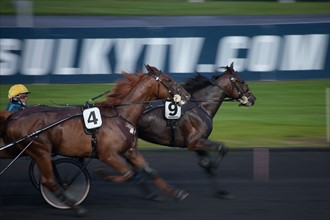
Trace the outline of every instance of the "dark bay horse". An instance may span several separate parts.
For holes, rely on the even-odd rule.
[[[153,180],[156,185],[168,195],[182,200],[185,196],[182,192],[169,185],[151,168],[137,149],[136,123],[143,112],[149,100],[158,99],[174,99],[179,105],[183,105],[189,100],[190,96],[183,87],[166,74],[151,66],[146,65],[148,73],[133,74],[123,73],[124,80],[117,82],[112,92],[108,95],[106,100],[95,104],[99,108],[102,120],[102,126],[97,129],[95,139],[87,132],[83,120],[82,107],[55,107],[35,106],[10,114],[4,110],[0,114],[0,136],[6,144],[10,143],[64,118],[69,118],[59,124],[44,131],[0,152],[0,158],[12,158],[29,145],[24,154],[32,158],[38,166],[42,184],[52,192],[62,201],[81,215],[85,211],[78,205],[60,188],[55,179],[51,161],[52,153],[70,157],[90,158],[95,157],[113,168],[121,174],[117,176],[107,176],[108,180],[119,182],[129,181],[135,178],[136,170],[144,170]],[[93,140],[96,144],[94,151],[92,145]]]
[[[212,120],[226,97],[240,102],[240,105],[249,107],[253,105],[256,99],[245,82],[235,71],[232,64],[227,66],[222,74],[216,74],[210,79],[200,75],[190,79],[184,84],[184,88],[191,94],[191,101],[181,108],[182,113],[180,118],[175,120],[170,120],[165,118],[164,102],[160,100],[155,100],[148,105],[143,115],[138,122],[137,130],[139,138],[143,139],[149,142],[167,146],[186,148],[197,153],[199,160],[199,165],[204,168],[211,179],[211,183],[214,190],[219,197],[225,198],[229,196],[226,191],[218,190],[216,181],[215,170],[220,160],[225,154],[227,150],[223,143],[210,140],[208,138],[212,130]],[[215,151],[219,152],[218,157],[214,160],[212,160],[208,151]],[[157,126],[151,126],[157,124]]]

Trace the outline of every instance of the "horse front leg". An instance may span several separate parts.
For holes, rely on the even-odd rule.
[[[212,167],[213,168],[217,168],[224,157],[228,152],[229,149],[221,142],[217,142],[206,139],[196,136],[194,137],[192,136],[187,139],[188,140],[187,147],[189,150],[197,152],[197,151],[204,152],[210,151],[214,151],[218,152],[216,158],[212,160],[208,153],[200,154],[199,157],[199,162],[200,166],[205,167],[208,169]]]
[[[216,172],[215,172],[217,167],[215,167],[212,163],[210,159],[210,157],[207,151],[195,151],[199,158],[199,164],[204,170],[209,180],[210,186],[213,191],[214,195],[219,198],[225,199],[229,199],[233,198],[230,194],[230,193],[225,190],[219,188],[219,184],[217,178]]]
[[[125,158],[117,153],[112,153],[111,156],[105,157],[101,155],[100,160],[105,163],[109,165],[117,171],[123,175],[109,175],[104,168],[105,167],[96,168],[95,171],[97,173],[101,176],[107,181],[120,183],[129,181],[134,177],[135,173],[135,172],[131,167],[129,163],[127,162]]]
[[[147,197],[153,198],[154,194],[154,193],[150,191],[144,181],[145,176],[152,179],[154,183],[162,192],[171,197],[173,197],[178,200],[182,200],[186,198],[189,194],[183,190],[177,189],[172,186],[171,186],[162,178],[160,176],[156,170],[150,167],[143,156],[136,148],[132,148],[132,149],[126,152],[125,156],[129,162],[133,164],[138,170],[136,177],[138,177],[137,181],[138,185],[139,186],[143,188],[143,190],[147,192],[148,193],[152,193]]]
[[[204,170],[209,180],[210,186],[214,193],[216,197],[227,199],[231,198],[231,195],[226,191],[219,188],[219,184],[217,178],[216,172],[215,172],[223,158],[227,154],[228,150],[223,143],[219,142],[212,141],[202,138],[198,136],[192,136],[188,139],[187,148],[192,151],[196,152],[199,160],[198,163]],[[216,158],[213,161],[208,151],[215,151],[218,153]]]

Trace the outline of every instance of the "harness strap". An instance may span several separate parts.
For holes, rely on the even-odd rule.
[[[171,135],[170,146],[175,147],[176,147],[176,135],[177,121],[179,120],[173,119],[169,120],[167,121],[169,121],[169,125],[171,130]]]
[[[91,135],[91,141],[92,153],[91,157],[93,158],[97,158],[98,157],[97,148],[97,140],[96,135],[98,131],[98,128],[88,129],[85,126],[85,132],[87,135]],[[86,102],[84,106],[80,109],[83,111],[86,109],[91,108],[95,106],[93,103]],[[100,96],[101,96],[105,94],[105,93],[101,95]],[[109,92],[108,90],[106,93]],[[98,98],[99,96],[98,97],[95,98]]]
[[[98,157],[97,148],[97,144],[96,133],[97,133],[96,129],[93,129],[92,134],[91,144],[92,146],[92,156],[93,158],[97,158]]]

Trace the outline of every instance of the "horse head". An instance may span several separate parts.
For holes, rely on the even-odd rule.
[[[180,106],[181,106],[188,102],[190,98],[190,94],[184,89],[182,85],[173,80],[169,75],[164,73],[156,68],[149,65],[145,65],[146,69],[148,70],[148,74],[152,77],[158,82],[157,95],[158,97],[163,96],[167,95],[165,94],[170,94],[172,98],[172,100]]]
[[[256,100],[256,98],[250,90],[248,85],[246,83],[238,74],[234,69],[233,64],[233,63],[230,64],[232,65],[225,67],[225,72],[220,76],[225,77],[225,80],[221,80],[221,85],[218,85],[225,89],[228,97],[232,99],[237,100],[240,102],[240,106],[243,106],[248,107],[253,106]]]

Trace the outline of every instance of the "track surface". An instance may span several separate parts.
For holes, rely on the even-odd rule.
[[[224,200],[213,197],[205,175],[202,170],[196,163],[196,157],[193,153],[174,149],[169,151],[144,151],[143,153],[149,162],[169,183],[190,193],[189,197],[179,202],[167,198],[164,202],[145,201],[140,191],[131,183],[113,183],[105,182],[93,172],[94,168],[104,164],[96,160],[87,166],[93,180],[90,192],[83,204],[88,210],[88,215],[83,219],[94,220],[110,219],[117,220],[125,219],[144,220],[166,220],[170,219],[209,220],[231,219],[236,220],[267,220],[271,219],[282,220],[326,220],[330,219],[330,149],[320,150],[292,150],[271,151],[269,155],[269,181],[258,181],[253,178],[253,150],[235,151],[230,151],[222,163],[218,173],[222,188],[228,190],[235,198],[231,200]],[[59,219],[63,220],[76,218],[71,210],[61,210],[53,208],[44,201],[41,195],[32,185],[28,177],[27,167],[31,161],[26,158],[21,158],[0,177],[0,193],[1,199],[0,220],[18,220]],[[10,160],[0,160],[0,169],[5,166]],[[109,172],[115,173],[111,168],[107,168]]]

